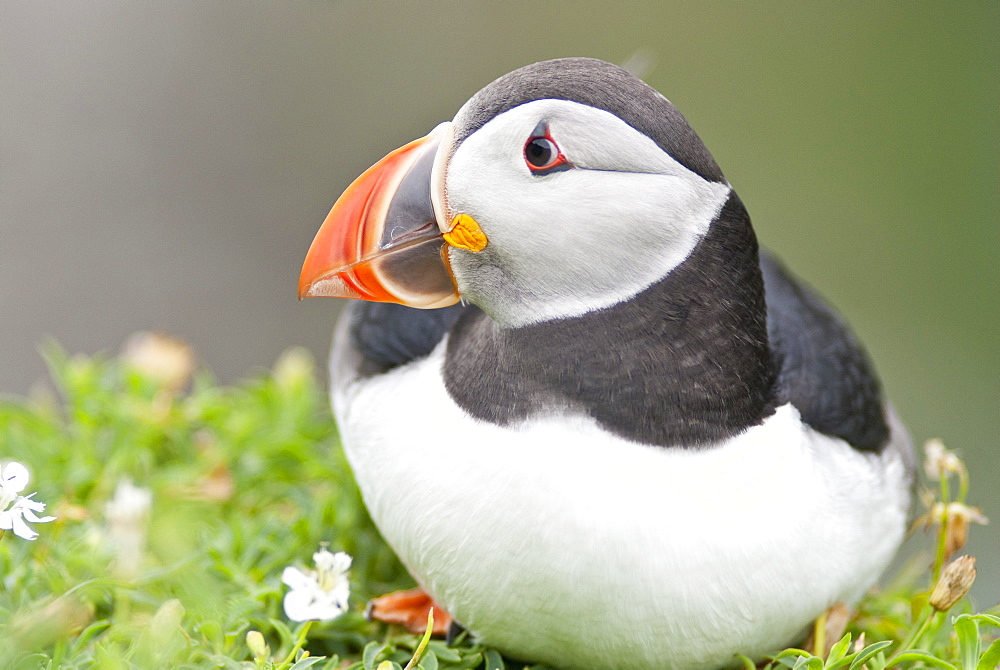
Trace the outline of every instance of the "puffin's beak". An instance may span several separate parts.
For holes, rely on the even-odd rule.
[[[358,177],[339,198],[317,233],[304,261],[299,282],[299,297],[328,296],[397,303],[420,308],[436,308],[454,304],[459,298],[445,255],[443,233],[451,226],[439,226],[443,216],[443,168],[449,154],[453,135],[452,123],[439,124],[431,133],[392,152]]]

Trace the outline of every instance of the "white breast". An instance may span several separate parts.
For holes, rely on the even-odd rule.
[[[617,668],[625,658],[628,668],[695,669],[726,665],[737,651],[754,657],[794,642],[809,621],[835,602],[856,600],[880,574],[901,542],[909,498],[899,450],[890,447],[881,455],[863,454],[803,426],[793,406],[783,406],[765,423],[718,447],[696,450],[656,448],[620,440],[582,417],[554,417],[512,429],[473,420],[451,401],[441,380],[441,346],[429,358],[341,388],[333,397],[343,442],[370,513],[387,540],[422,586],[482,641],[518,658],[571,668]]]

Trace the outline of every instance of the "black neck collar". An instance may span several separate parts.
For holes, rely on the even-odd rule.
[[[585,315],[511,329],[500,328],[483,313],[473,309],[461,317],[450,335],[444,372],[446,387],[457,403],[475,417],[505,426],[531,417],[569,410],[586,413],[608,431],[638,442],[662,446],[694,447],[718,442],[759,424],[774,411],[775,372],[768,345],[765,307],[756,240],[743,205],[734,193],[692,254],[669,275],[630,300]]]

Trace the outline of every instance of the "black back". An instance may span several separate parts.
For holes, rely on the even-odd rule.
[[[889,430],[884,414],[882,392],[873,367],[864,349],[839,315],[811,290],[798,282],[769,254],[761,254],[761,267],[766,293],[769,339],[779,372],[777,390],[779,402],[793,402],[805,422],[822,433],[844,439],[859,450],[877,451],[888,442]]]

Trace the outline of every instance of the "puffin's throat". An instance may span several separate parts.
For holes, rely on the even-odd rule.
[[[661,446],[691,447],[716,443],[759,424],[775,410],[774,388],[776,375],[768,344],[766,313],[756,240],[743,204],[733,193],[707,235],[698,243],[691,255],[665,278],[628,301],[583,315],[515,328],[501,328],[477,311],[461,317],[450,340],[444,379],[449,392],[459,405],[475,417],[505,426],[535,415],[567,410],[584,412],[613,433],[636,441]]]

